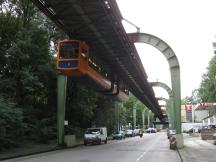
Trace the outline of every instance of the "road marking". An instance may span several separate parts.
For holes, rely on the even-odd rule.
[[[156,142],[158,142],[162,135],[161,135],[157,137],[156,140],[153,141],[153,143],[151,143],[151,146],[147,148],[147,150],[140,155],[136,160],[136,162],[140,160],[142,157],[143,159],[144,154],[145,154],[150,150],[152,150],[150,149],[154,146],[152,145],[155,145]]]
[[[143,157],[146,152],[144,152],[144,153],[140,155],[140,157],[135,160],[138,161]]]

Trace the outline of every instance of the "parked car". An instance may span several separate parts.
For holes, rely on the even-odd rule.
[[[216,125],[208,125],[208,128],[211,129],[216,129]]]
[[[158,132],[161,132],[161,129],[160,128],[156,128],[157,133]]]
[[[134,137],[135,135],[133,130],[129,129],[126,131],[126,137]]]
[[[187,130],[184,130],[185,133],[201,133],[202,127],[198,126],[200,127],[193,127]]]
[[[101,127],[99,128],[87,128],[87,129],[84,135],[84,145],[86,145],[90,143],[94,143],[101,144],[101,142],[104,142],[106,145],[107,141],[107,131],[106,127]]]
[[[146,131],[146,133],[156,133],[158,131],[154,128],[148,128]]]
[[[139,129],[134,129],[134,133],[137,137],[139,135],[141,130]]]
[[[112,137],[114,139],[124,139],[125,138],[125,134],[124,131],[118,131],[114,133],[113,132]]]
[[[167,131],[167,135],[168,139],[171,139],[169,138],[173,136],[176,135],[176,130],[172,129],[168,129]]]
[[[193,133],[194,129],[193,128],[189,128],[191,129],[186,130],[186,133]]]

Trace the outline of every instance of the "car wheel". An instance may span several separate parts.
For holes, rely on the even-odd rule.
[[[107,137],[106,140],[105,139],[104,143],[107,144]]]
[[[84,141],[84,145],[87,146],[88,143]]]
[[[101,138],[98,143],[100,146],[101,142]]]

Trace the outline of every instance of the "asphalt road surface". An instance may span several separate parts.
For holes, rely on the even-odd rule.
[[[167,137],[165,132],[158,132],[160,133],[144,134],[143,138],[138,137],[133,137],[122,140],[108,141],[107,144],[96,145],[80,146],[75,148],[55,151],[47,153],[40,154],[19,158],[7,160],[3,162],[181,162],[180,158],[177,152],[169,149],[169,145]]]

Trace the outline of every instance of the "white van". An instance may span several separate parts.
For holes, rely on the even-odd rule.
[[[87,128],[87,129],[84,135],[84,145],[86,145],[90,143],[94,143],[101,144],[101,142],[104,142],[106,145],[107,141],[107,131],[106,127],[101,127],[99,128]]]

